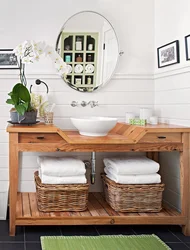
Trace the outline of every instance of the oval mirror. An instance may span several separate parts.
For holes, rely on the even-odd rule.
[[[86,92],[91,92],[106,84],[111,79],[116,67],[119,55],[119,48],[117,36],[112,26],[108,20],[98,13],[89,11],[85,11],[76,14],[67,20],[60,32],[56,44],[56,50],[61,56],[68,66],[68,73],[66,78],[64,79],[69,86],[79,91]]]

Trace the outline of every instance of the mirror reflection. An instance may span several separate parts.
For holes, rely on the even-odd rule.
[[[64,25],[57,40],[56,47],[57,51],[68,65],[69,73],[65,79],[69,86],[79,91],[86,92],[91,92],[108,82],[115,70],[118,59],[119,53],[118,41],[114,30],[110,23],[105,18],[99,14],[94,12],[86,11],[77,14],[71,17]]]

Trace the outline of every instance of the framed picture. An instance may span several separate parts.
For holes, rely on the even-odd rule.
[[[179,53],[179,41],[177,40],[175,41],[174,41],[158,48],[157,49],[158,64],[158,68],[165,67],[170,65],[175,64],[180,62]]]
[[[16,55],[13,53],[13,49],[0,49],[0,69],[19,69],[19,67]]]
[[[186,60],[190,60],[190,35],[186,35],[188,36],[185,36],[185,46],[186,56]]]

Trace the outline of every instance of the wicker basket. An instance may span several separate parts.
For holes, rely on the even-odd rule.
[[[108,178],[103,174],[102,176],[103,182],[103,186],[105,198],[108,203],[115,211],[124,212],[159,212],[162,208],[162,193],[164,189],[164,184],[119,184],[113,181]]]
[[[37,203],[39,211],[45,212],[64,211],[83,211],[87,209],[88,193],[89,188],[89,184],[60,184],[56,185],[52,184],[42,184],[39,176],[38,171],[34,173],[35,182],[36,186],[36,191]]]

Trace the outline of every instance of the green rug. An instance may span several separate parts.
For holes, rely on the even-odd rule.
[[[42,236],[41,239],[42,250],[172,250],[168,246],[155,235],[143,235],[135,236],[111,235],[109,236]]]

